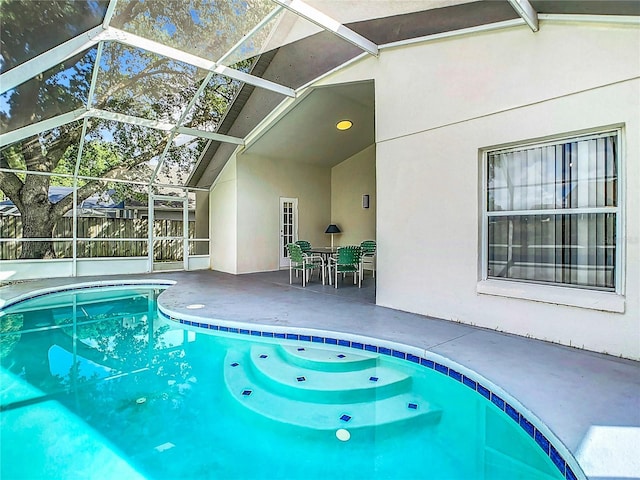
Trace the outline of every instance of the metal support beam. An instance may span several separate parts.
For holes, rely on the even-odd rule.
[[[331,32],[359,48],[375,56],[378,56],[378,46],[374,43],[325,14],[312,7],[301,0],[274,0],[277,4],[281,5],[296,14],[302,17],[326,30]]]
[[[101,38],[103,40],[111,40],[158,54],[205,70],[224,75],[231,78],[290,97],[295,97],[295,91],[291,88],[221,65],[219,65],[215,62],[165,45],[121,30],[109,27],[106,31],[106,36]]]
[[[86,113],[86,108],[82,108],[55,117],[32,124],[26,126],[4,134],[0,134],[0,148],[19,141],[29,137],[61,126],[83,118]]]
[[[104,31],[103,26],[98,26],[42,54],[27,62],[8,71],[0,76],[0,88],[3,93],[73,56],[96,45],[101,41],[114,41],[152,52],[216,73],[265,89],[290,97],[295,98],[294,89],[221,65],[217,63],[130,33],[110,27]]]
[[[213,132],[207,132],[205,131],[187,127],[178,127],[177,132],[180,134],[184,134],[188,135],[201,137],[222,142],[234,144],[239,145],[244,145],[244,139],[237,137],[230,136]]]
[[[163,131],[171,131],[175,126],[174,124],[167,122],[162,122],[155,120],[146,119],[129,115],[112,112],[99,109],[91,109],[87,111],[86,116],[105,119],[133,125],[136,125]]]
[[[109,4],[105,13],[105,17],[104,17],[102,25],[104,29],[108,28],[114,14],[117,3],[118,0],[110,0]]]
[[[508,0],[511,5],[525,22],[529,25],[533,32],[537,32],[539,29],[538,18],[538,14],[528,0]]]
[[[206,138],[239,145],[244,145],[244,139],[240,138],[201,130],[187,127],[179,127],[172,123],[156,121],[118,113],[97,109],[91,109],[86,112],[85,116],[107,119],[129,124],[143,126],[149,128],[165,131],[170,131],[174,130],[179,133]]]
[[[0,76],[0,91],[3,93],[10,90],[45,71],[57,65],[67,59],[96,45],[100,40],[100,34],[104,31],[101,25],[73,38],[62,44],[49,50],[26,62],[13,68]]]
[[[280,6],[278,6],[267,15],[225,53],[218,59],[217,63],[222,64],[240,47],[249,39],[258,32],[260,31],[280,13],[284,9]],[[259,52],[254,52],[254,54],[264,53],[261,51]]]

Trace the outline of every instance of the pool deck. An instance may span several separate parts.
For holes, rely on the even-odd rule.
[[[118,282],[124,280],[170,280],[178,283],[161,294],[159,302],[163,309],[178,315],[193,316],[262,325],[323,330],[350,335],[362,335],[428,350],[465,366],[502,388],[538,416],[575,456],[590,479],[640,479],[640,362],[633,361],[466,325],[375,306],[375,281],[369,274],[360,290],[349,280],[337,290],[315,280],[303,289],[299,282],[289,285],[288,271],[241,275],[232,275],[211,271],[167,272],[139,275],[63,278],[18,283],[0,288],[0,304],[36,289],[98,281]],[[204,304],[199,310],[187,309],[190,304]]]

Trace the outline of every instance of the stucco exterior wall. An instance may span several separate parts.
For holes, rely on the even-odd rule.
[[[240,155],[238,159],[238,252],[242,252],[238,258],[238,273],[244,273],[275,270],[279,269],[279,213],[281,197],[298,198],[298,238],[308,240],[315,245],[324,245],[326,241],[324,231],[330,219],[331,207],[331,173],[330,168],[299,163],[294,163],[248,155]]]
[[[210,206],[210,213],[211,269],[229,273],[237,273],[237,230],[238,226],[237,215],[237,163],[235,155],[231,157],[211,189],[209,198]]]
[[[539,33],[520,27],[382,49],[378,58],[366,57],[321,80],[320,85],[374,79],[376,87],[376,144],[331,170],[244,156],[237,163],[237,252],[253,252],[238,259],[236,273],[278,269],[279,197],[299,197],[300,226],[299,237],[321,245],[328,241],[323,232],[330,220],[342,225],[345,234],[336,238],[338,244],[357,243],[341,217],[348,204],[361,201],[364,185],[350,190],[341,180],[376,156],[375,191],[369,191],[375,211],[374,223],[363,222],[364,228],[372,228],[379,246],[377,265],[377,304],[385,306],[640,360],[640,28],[630,25],[558,23],[542,21]],[[620,187],[624,228],[620,244],[623,254],[621,294],[563,287],[498,281],[499,287],[482,280],[482,149],[606,129],[622,127]],[[215,231],[224,223],[218,220],[212,228],[214,258],[218,241]],[[217,195],[231,195],[223,189]]]
[[[377,134],[378,236],[379,240],[377,303],[386,306],[636,359],[640,358],[640,83],[640,29],[628,27],[543,24],[538,34],[519,28],[384,51],[375,69]],[[482,293],[480,256],[481,250],[481,184],[480,151],[487,147],[606,127],[624,126],[621,181],[625,234],[621,244],[625,254],[623,299],[618,299],[624,310],[623,314],[565,305],[575,296],[600,298],[601,293],[561,287],[540,288],[538,301],[519,298],[528,286],[514,283],[499,295]]]
[[[331,221],[339,225],[343,233],[334,236],[334,245],[358,245],[364,240],[376,240],[376,189],[375,144],[369,147],[334,167],[331,171]],[[365,194],[369,195],[369,209],[362,208],[362,196]],[[325,238],[325,243],[328,244],[329,240]]]

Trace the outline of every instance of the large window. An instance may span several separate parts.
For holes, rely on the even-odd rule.
[[[619,131],[610,131],[602,133],[564,139],[559,141],[486,152],[484,159],[486,176],[486,199],[484,220],[485,256],[485,278],[502,279],[575,286],[612,291],[616,291],[619,247],[619,224],[620,220],[618,182]]]

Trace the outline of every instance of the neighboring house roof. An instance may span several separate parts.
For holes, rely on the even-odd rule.
[[[89,197],[81,202],[80,208],[87,209],[121,209],[125,207],[124,201],[116,202],[112,197],[114,191],[110,190],[101,194],[97,193]],[[48,193],[49,201],[55,204],[74,191],[72,187],[58,186],[50,186]],[[19,214],[14,204],[9,198],[0,203],[0,212],[7,214]]]

